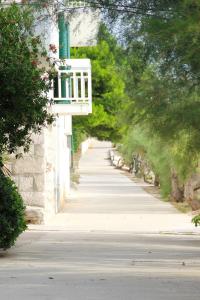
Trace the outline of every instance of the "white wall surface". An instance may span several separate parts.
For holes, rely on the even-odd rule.
[[[94,46],[97,44],[97,37],[100,21],[100,12],[98,11],[93,11],[90,9],[78,9],[75,14],[70,17],[69,15],[70,31],[71,46],[73,47]]]

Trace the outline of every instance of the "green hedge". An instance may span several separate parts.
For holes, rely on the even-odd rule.
[[[18,236],[27,228],[25,220],[25,209],[22,198],[18,192],[17,188],[14,182],[8,177],[4,175],[0,168],[0,248],[7,249],[13,246]]]

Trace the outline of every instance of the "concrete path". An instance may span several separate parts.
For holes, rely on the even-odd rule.
[[[194,231],[190,223],[190,217],[179,213],[170,205],[162,202],[145,193],[141,186],[130,181],[124,174],[110,166],[107,158],[108,144],[97,143],[94,149],[89,150],[81,161],[80,169],[81,177],[80,184],[77,191],[66,205],[65,210],[45,226],[32,226],[30,231],[25,232],[19,239],[16,246],[6,253],[0,253],[0,299],[17,300],[118,300],[198,300],[200,293],[200,235]],[[193,235],[188,233],[193,231]]]
[[[191,221],[191,215],[183,214],[178,211],[169,203],[161,201],[144,191],[143,187],[148,184],[142,183],[135,183],[125,175],[125,173],[111,166],[108,157],[108,151],[111,147],[111,143],[100,142],[96,142],[93,148],[88,151],[82,158],[80,162],[80,183],[78,186],[78,190],[73,192],[62,213],[59,214],[49,222],[49,229],[54,228],[67,230],[90,231],[128,232],[143,233],[176,232],[183,233],[200,232],[199,228],[195,228]]]

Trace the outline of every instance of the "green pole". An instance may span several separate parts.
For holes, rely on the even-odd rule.
[[[65,24],[66,30],[66,40],[67,54],[67,58],[70,59],[70,25],[67,21]]]
[[[65,18],[64,13],[60,13],[58,16],[59,37],[59,58],[62,59],[69,59],[70,57],[70,27],[69,23],[65,21]],[[63,78],[61,76],[61,98],[65,98],[65,99],[60,99],[62,100],[58,102],[61,103],[65,103],[63,104],[70,103],[70,101],[66,99],[66,85],[66,80],[71,80],[66,78],[64,75]],[[71,166],[73,169],[73,159],[74,147],[73,134],[71,137]],[[60,70],[64,70],[68,69],[67,66],[62,66],[61,65]]]
[[[67,37],[68,33],[67,32],[67,28],[66,26],[64,13],[60,13],[58,16],[58,20],[59,34],[59,57],[60,59],[64,59],[68,58],[68,52]]]
[[[66,44],[67,58],[70,59],[70,26],[68,22],[65,23],[66,31]],[[68,80],[69,94],[70,96],[70,78],[66,79]],[[72,67],[68,66],[67,69],[69,69]]]
[[[65,18],[64,13],[60,13],[58,16],[59,37],[59,58],[61,59],[65,59],[70,58],[70,38],[69,23],[65,21]],[[65,98],[66,100],[66,79],[67,81],[65,74],[62,74],[61,77],[61,98]],[[66,70],[67,68],[66,66],[62,66],[61,65],[60,70]]]

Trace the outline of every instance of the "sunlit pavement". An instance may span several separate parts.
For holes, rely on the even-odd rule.
[[[63,212],[56,216],[45,226],[31,226],[29,231],[23,234],[18,241],[16,246],[6,253],[0,254],[0,299],[51,299],[84,300],[90,299],[115,300],[195,300],[199,299],[200,289],[200,238],[199,229],[195,229],[191,223],[191,216],[179,213],[169,204],[154,198],[143,190],[141,184],[133,182],[119,170],[114,169],[107,158],[109,143],[97,143],[94,148],[89,150],[80,162],[80,172],[81,176],[78,190],[74,191]]]

